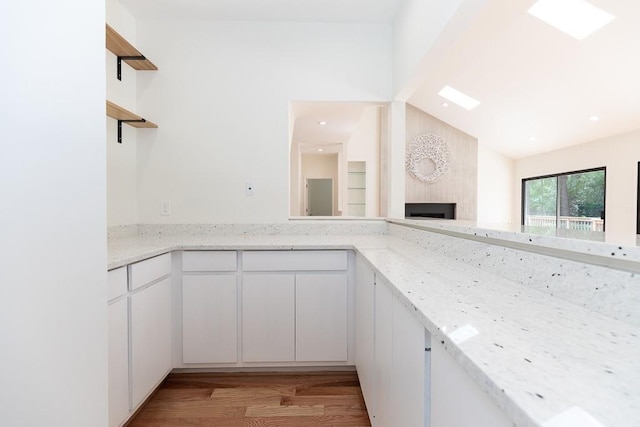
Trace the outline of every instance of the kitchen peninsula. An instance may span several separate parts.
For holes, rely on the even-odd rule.
[[[382,416],[386,409],[374,406],[363,377],[369,375],[358,351],[362,326],[360,285],[371,271],[378,292],[383,282],[398,303],[426,331],[432,355],[430,392],[426,391],[425,406],[431,405],[432,426],[458,422],[462,407],[474,414],[473,403],[451,400],[443,407],[440,397],[449,391],[440,388],[435,356],[444,353],[481,394],[480,414],[490,405],[497,409],[496,419],[515,426],[555,426],[573,422],[596,426],[632,426],[640,423],[640,367],[636,361],[640,350],[640,322],[638,290],[640,283],[640,249],[538,235],[475,229],[453,222],[388,220],[360,221],[292,221],[281,224],[243,225],[145,225],[110,228],[108,270],[113,270],[170,252],[173,257],[172,287],[180,286],[180,254],[193,251],[237,251],[239,261],[246,252],[269,251],[349,251],[348,278],[356,286],[349,308],[350,326],[355,325],[347,359],[341,363],[324,363],[320,366],[357,366],[370,416],[383,426]],[[173,368],[184,368],[179,352],[174,349]],[[174,327],[174,339],[180,332]]]

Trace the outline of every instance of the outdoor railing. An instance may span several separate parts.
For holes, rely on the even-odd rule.
[[[594,218],[590,217],[576,217],[562,216],[558,217],[554,216],[543,216],[531,215],[525,217],[525,225],[528,226],[557,228],[575,230],[598,231],[603,231],[604,220],[598,217]],[[556,225],[556,220],[559,220],[559,226]]]

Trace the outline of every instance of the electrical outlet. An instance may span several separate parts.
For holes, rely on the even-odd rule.
[[[255,184],[252,182],[246,182],[245,185],[245,192],[246,196],[254,196],[255,192]]]
[[[160,203],[160,215],[165,216],[169,216],[171,213],[171,208],[170,201],[166,200],[162,200]]]

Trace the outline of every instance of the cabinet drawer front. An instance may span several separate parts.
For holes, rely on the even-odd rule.
[[[339,271],[347,269],[347,251],[341,250],[320,250],[318,251],[249,251],[243,252],[243,271]]]
[[[182,270],[186,272],[224,271],[236,271],[237,267],[237,255],[235,251],[185,251],[182,255]]]
[[[122,267],[114,270],[108,271],[108,300],[111,300],[120,296],[127,292],[127,267]]]
[[[131,290],[136,289],[167,275],[171,274],[171,253],[165,254],[130,265],[131,283]]]

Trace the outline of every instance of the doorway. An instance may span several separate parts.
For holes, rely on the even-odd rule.
[[[307,205],[305,210],[307,216],[333,216],[333,178],[315,178],[306,180],[306,196]]]

